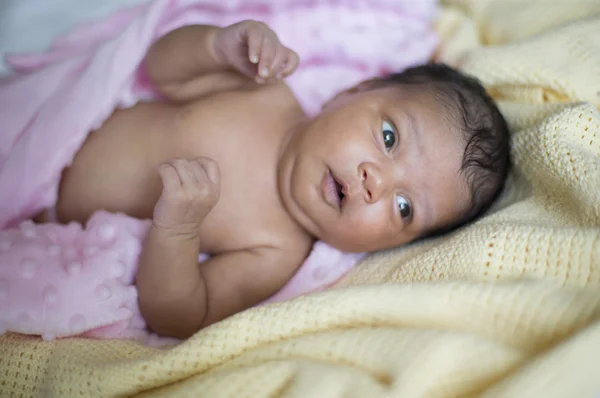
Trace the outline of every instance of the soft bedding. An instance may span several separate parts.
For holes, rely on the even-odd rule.
[[[481,220],[450,235],[369,256],[328,291],[248,310],[206,329],[172,349],[151,348],[132,341],[71,338],[46,343],[35,337],[11,334],[0,338],[0,395],[95,396],[188,396],[409,397],[592,397],[600,395],[597,361],[600,350],[600,41],[600,7],[596,1],[545,2],[447,0],[436,24],[443,41],[435,56],[479,77],[501,105],[513,132],[513,168],[505,192],[493,209]]]

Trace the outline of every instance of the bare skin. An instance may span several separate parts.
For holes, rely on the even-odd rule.
[[[62,178],[56,212],[61,222],[85,222],[96,210],[103,209],[153,221],[143,248],[136,279],[140,308],[151,329],[158,334],[186,338],[202,328],[259,303],[282,287],[303,262],[316,238],[348,251],[372,251],[403,244],[461,217],[468,207],[469,193],[459,171],[464,143],[450,129],[442,112],[427,95],[417,92],[380,89],[370,83],[346,91],[331,101],[317,118],[309,119],[281,78],[293,73],[298,61],[296,54],[282,45],[269,27],[251,20],[225,28],[198,26],[180,28],[155,43],[144,60],[147,71],[156,88],[167,98],[164,102],[138,104],[133,108],[116,111],[98,131],[91,133]],[[208,261],[197,265],[198,251],[214,254]],[[396,144],[388,147],[392,135]]]

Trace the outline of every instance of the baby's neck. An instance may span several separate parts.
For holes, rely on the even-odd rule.
[[[296,217],[295,213],[290,207],[291,174],[295,165],[297,152],[294,149],[298,147],[300,139],[310,124],[310,118],[303,113],[294,123],[290,123],[288,130],[283,135],[280,144],[277,166],[277,188],[280,201],[290,217],[294,221],[298,227],[315,240],[319,238],[315,236],[305,227],[303,222]]]

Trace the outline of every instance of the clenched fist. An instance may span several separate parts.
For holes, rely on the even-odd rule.
[[[204,157],[193,159],[173,159],[158,166],[158,171],[162,180],[163,190],[160,198],[154,207],[153,222],[155,226],[171,231],[177,234],[196,234],[202,222],[219,200],[220,190],[220,172],[218,164],[214,160]]]
[[[260,22],[250,20],[237,23],[221,29],[216,34],[213,42],[215,54],[219,60],[232,66],[241,73],[253,79],[258,83],[277,80],[292,74],[298,65],[299,59],[297,54],[292,50],[282,45],[277,36],[268,26]]]

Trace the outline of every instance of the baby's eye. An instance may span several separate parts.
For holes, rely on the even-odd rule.
[[[407,199],[400,195],[397,195],[396,200],[397,204],[399,208],[399,212],[401,216],[405,221],[409,219],[412,214],[412,207],[410,203]]]
[[[397,139],[397,135],[395,127],[390,123],[383,120],[381,129],[382,131],[383,140],[386,150],[391,150],[395,144]]]

